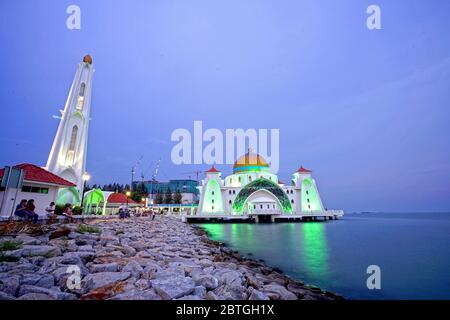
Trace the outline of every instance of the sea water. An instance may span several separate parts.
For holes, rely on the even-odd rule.
[[[208,223],[200,224],[210,235],[213,240],[223,242],[243,255],[264,260],[266,264],[279,268],[286,274],[304,282],[338,293],[349,299],[450,299],[450,213],[354,213],[345,215],[342,219],[324,222],[258,224],[242,223]],[[368,277],[367,268],[372,265],[380,266],[381,275],[381,289],[369,290],[367,284]]]

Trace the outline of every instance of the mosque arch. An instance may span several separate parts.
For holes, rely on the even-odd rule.
[[[242,214],[245,204],[250,196],[259,190],[263,189],[267,191],[278,199],[281,209],[285,213],[292,214],[293,209],[288,197],[284,191],[275,183],[267,179],[263,178],[260,178],[248,184],[243,188],[241,190],[236,197],[232,206],[234,214]]]

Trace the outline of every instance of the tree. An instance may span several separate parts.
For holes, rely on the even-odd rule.
[[[178,189],[174,194],[173,197],[173,202],[176,204],[182,204],[182,198],[183,198],[181,193],[180,193]]]
[[[155,197],[154,202],[156,204],[161,204],[165,201],[164,200],[163,194],[162,194],[159,192],[158,192]]]
[[[170,188],[168,188],[165,195],[164,200],[165,204],[171,204],[173,201],[172,196],[172,192]]]

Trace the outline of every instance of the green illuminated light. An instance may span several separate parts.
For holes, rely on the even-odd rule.
[[[303,212],[319,211],[323,211],[323,210],[319,196],[315,186],[313,182],[308,178],[307,178],[302,181],[301,193],[302,191],[302,200],[301,207]]]
[[[233,210],[233,214],[242,214],[243,212],[244,206],[249,196],[255,192],[259,190],[263,189],[269,192],[275,196],[280,201],[281,208],[284,213],[292,214],[293,209],[288,197],[284,191],[275,183],[267,179],[263,178],[260,178],[246,185],[238,194],[232,205]]]

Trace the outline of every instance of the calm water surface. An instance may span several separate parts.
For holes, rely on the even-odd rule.
[[[341,220],[324,222],[261,224],[200,224],[203,228],[209,232],[212,239],[225,243],[237,250],[243,255],[251,254],[254,259],[262,259],[269,265],[282,269],[286,274],[303,281],[340,294],[349,299],[450,299],[450,213],[362,213],[360,214],[347,214]],[[381,290],[368,290],[366,285],[367,275],[366,270],[369,265],[378,265],[381,269]]]

